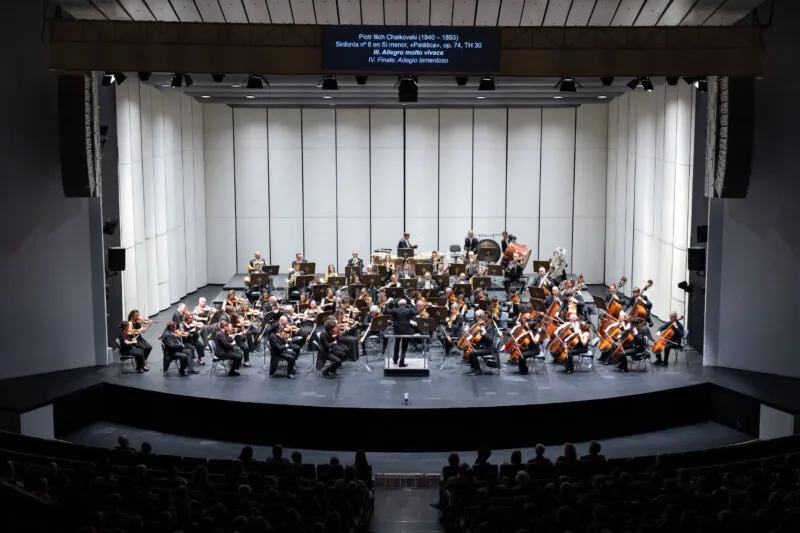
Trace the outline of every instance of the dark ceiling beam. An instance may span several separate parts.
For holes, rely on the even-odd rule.
[[[61,70],[84,71],[90,70],[245,73],[254,72],[274,74],[319,74],[322,69],[322,26],[304,25],[236,24],[50,20],[47,29],[50,68]],[[764,28],[756,26],[731,26],[727,27],[608,27],[574,28],[501,28],[500,74],[507,76],[599,76],[603,75],[696,76],[711,74],[735,76],[761,76],[763,66]]]

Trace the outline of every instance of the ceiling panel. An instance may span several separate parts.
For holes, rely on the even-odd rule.
[[[706,21],[705,25],[732,25],[749,15],[757,6],[761,4],[764,0],[728,0],[724,5],[722,9],[718,10]]]
[[[219,0],[220,6],[223,12],[223,15],[227,23],[249,23],[242,0]]]
[[[210,22],[217,23],[224,22],[224,18],[218,0],[195,0],[196,5],[204,22]]]
[[[677,26],[695,4],[697,0],[674,0],[667,8],[658,23],[659,26]]]
[[[655,26],[669,4],[671,0],[647,0],[634,23],[635,26]]]
[[[361,0],[361,11],[363,24],[368,25],[380,25],[384,24],[383,0]]]
[[[115,20],[128,21],[132,19],[129,15],[116,0],[93,0],[94,6],[98,9],[110,20]]]
[[[338,0],[338,15],[340,24],[351,25],[357,25],[362,23],[361,16],[361,5],[360,0]]]
[[[621,0],[597,0],[596,4],[589,23],[590,26],[609,26],[613,19]]]
[[[477,0],[454,0],[453,7],[453,17],[452,26],[475,26],[475,15],[477,3]]]
[[[409,0],[408,9],[408,25],[429,25],[430,23],[431,0]],[[440,0],[432,0],[436,2]]]
[[[453,0],[432,0],[431,5],[430,24],[434,26],[448,26],[452,25],[453,4]]]
[[[293,23],[292,10],[289,0],[267,0],[268,10],[273,23],[278,24],[289,24]]]
[[[406,0],[384,0],[384,23],[388,25],[406,25]]]
[[[520,26],[541,26],[543,21],[547,5],[547,0],[526,0],[523,10],[520,22]]]
[[[547,6],[543,24],[546,26],[565,26],[572,2],[572,0],[550,0]]]
[[[143,0],[118,0],[122,6],[134,20],[141,21],[154,21],[155,19],[150,10]]]
[[[496,26],[497,24],[502,0],[478,0],[474,24],[477,26]]]
[[[179,19],[171,4],[165,0],[145,0],[145,2],[150,11],[157,21],[162,22],[178,22]]]
[[[318,24],[329,25],[334,25],[339,24],[337,9],[337,0],[313,0],[316,19]]]
[[[595,6],[597,0],[574,0],[571,7],[567,21],[567,26],[587,26]]]
[[[501,26],[518,26],[521,18],[522,12],[525,2],[525,0],[502,0],[500,10],[498,24]]]
[[[314,10],[313,0],[290,0],[291,10],[295,25],[296,24],[316,24],[316,20]]]
[[[248,20],[252,23],[270,23],[271,21],[267,7],[266,0],[242,0],[242,2],[246,11]]]
[[[696,26],[703,25],[708,18],[726,1],[724,0],[699,0],[692,9],[681,22],[681,25],[688,26]]]
[[[171,3],[178,17],[181,22],[202,22],[202,19],[196,6],[194,0],[171,0]]]
[[[69,14],[78,19],[89,20],[107,20],[106,16],[93,6],[84,0],[59,0],[59,5]]]
[[[632,26],[644,4],[644,0],[622,0],[611,23],[612,26]]]

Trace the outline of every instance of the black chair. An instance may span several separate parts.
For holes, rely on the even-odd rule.
[[[120,374],[125,373],[125,363],[126,361],[130,362],[131,369],[129,373],[136,373],[135,362],[135,358],[131,355],[123,355],[121,352],[121,346],[118,338],[114,339],[115,348],[119,354],[120,360]]]

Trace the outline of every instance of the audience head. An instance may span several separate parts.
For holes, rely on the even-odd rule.
[[[283,449],[282,445],[278,444],[276,444],[272,446],[272,457],[275,459],[281,459],[283,454]]]
[[[522,463],[522,452],[519,450],[515,450],[511,453],[510,462],[513,465],[518,465]]]
[[[238,458],[242,461],[249,461],[253,459],[254,452],[252,447],[250,446],[244,446],[242,449]]]
[[[148,454],[152,453],[152,445],[148,442],[142,442],[140,449],[141,453]]]
[[[577,460],[577,452],[575,446],[571,443],[565,443],[563,449],[563,457],[568,460]]]
[[[125,448],[129,447],[130,443],[129,438],[125,435],[120,435],[117,440],[119,447],[124,448]]]
[[[591,441],[589,447],[589,455],[594,456],[598,456],[601,450],[601,445],[600,443],[596,441]]]
[[[301,452],[296,450],[292,452],[291,457],[291,462],[295,464],[302,464],[303,461],[303,457]]]

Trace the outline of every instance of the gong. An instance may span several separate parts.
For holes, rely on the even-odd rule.
[[[489,239],[483,239],[478,242],[476,253],[476,256],[479,262],[496,263],[501,257],[501,249],[499,245],[496,241]]]

